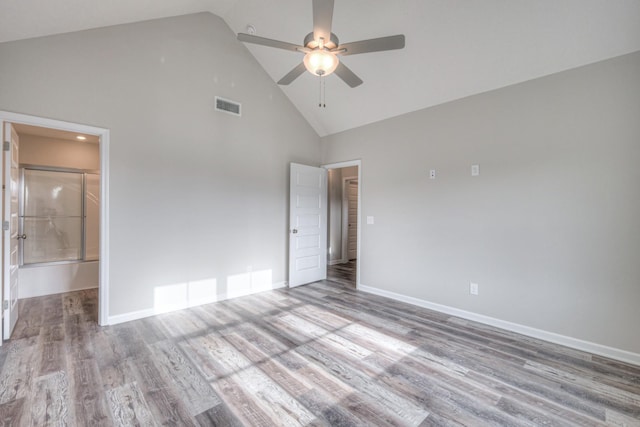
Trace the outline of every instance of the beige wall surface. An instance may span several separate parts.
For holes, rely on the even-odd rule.
[[[58,167],[97,171],[100,169],[99,144],[92,143],[58,140],[34,135],[20,134],[20,139],[19,160],[21,164]]]
[[[153,310],[162,298],[169,302],[175,294],[192,298],[191,290],[233,295],[232,286],[251,286],[242,276],[250,271],[263,282],[279,283],[286,280],[288,229],[288,163],[320,164],[320,139],[221,19],[208,13],[197,14],[0,44],[0,109],[110,129],[109,183],[110,189],[110,316]],[[242,102],[242,118],[214,111],[215,95]]]
[[[362,225],[361,284],[368,286],[627,351],[640,353],[640,309],[640,53],[636,53],[416,112],[323,138],[323,163],[331,163],[354,158],[362,159],[362,190],[363,216],[375,216],[375,225]],[[479,283],[479,296],[469,295],[469,281]],[[480,176],[471,177],[471,165],[480,164]],[[437,169],[436,179],[428,179],[429,169]]]

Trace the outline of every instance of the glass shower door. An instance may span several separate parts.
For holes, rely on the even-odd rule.
[[[83,256],[83,175],[79,173],[42,170],[24,169],[24,177],[23,210],[22,215],[23,237],[22,264],[29,264],[50,262],[82,260]]]

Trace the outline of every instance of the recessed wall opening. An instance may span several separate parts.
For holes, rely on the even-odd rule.
[[[93,288],[98,288],[100,185],[100,154],[98,137],[93,135],[83,135],[33,126],[14,124],[19,138],[19,211],[18,215],[19,253],[19,299]]]
[[[325,166],[328,170],[328,195],[327,275],[327,279],[355,288],[357,287],[358,279],[359,254],[360,208],[359,198],[360,192],[359,162],[347,162]]]
[[[10,339],[19,315],[19,300],[40,296],[60,294],[74,291],[89,292],[98,305],[98,317],[93,320],[102,325],[106,324],[108,309],[108,270],[105,259],[108,252],[108,235],[107,182],[103,172],[108,164],[109,131],[105,129],[0,111],[0,122],[3,134],[3,160],[1,169],[3,182],[3,225],[2,290],[4,302],[2,340]]]

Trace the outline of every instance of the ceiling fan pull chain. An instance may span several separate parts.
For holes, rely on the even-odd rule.
[[[322,90],[323,104],[323,108],[326,108],[326,79],[322,80],[322,78],[321,77],[322,83]]]
[[[326,108],[326,104],[325,85],[326,84],[324,80],[322,75],[319,75],[319,108]]]

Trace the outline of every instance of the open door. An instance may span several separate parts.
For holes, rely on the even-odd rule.
[[[18,275],[19,261],[18,254],[19,240],[26,237],[19,234],[18,210],[19,178],[19,139],[14,127],[9,123],[5,121],[4,132],[3,190],[3,289],[3,339],[10,339],[18,318]]]
[[[291,163],[290,184],[289,268],[289,288],[317,281],[326,279],[327,237],[327,173],[326,169]]]

